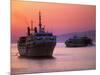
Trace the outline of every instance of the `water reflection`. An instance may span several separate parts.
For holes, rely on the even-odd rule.
[[[53,57],[45,57],[45,58],[43,57],[39,58],[37,57],[33,58],[33,57],[31,58],[21,57],[15,54],[18,52],[16,46],[14,46],[16,45],[12,46],[12,50],[11,53],[12,51],[11,58],[12,59],[11,62],[12,63],[11,66],[12,72],[13,74],[32,73],[45,72],[60,71],[65,71],[80,70],[95,69],[96,67],[96,50],[95,46],[89,47],[73,48],[65,48],[64,44],[57,44],[53,54]]]
[[[34,60],[52,60],[56,58],[53,56],[47,57],[43,56],[45,57],[41,56],[43,57],[28,57],[22,56],[18,56],[18,59],[22,59],[31,60],[29,59]]]

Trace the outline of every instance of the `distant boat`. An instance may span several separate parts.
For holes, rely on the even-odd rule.
[[[27,36],[23,36],[19,38],[17,45],[18,45],[18,49],[20,56],[26,56],[30,57],[33,56],[31,57],[36,56],[40,56],[38,57],[43,56],[47,56],[45,57],[50,56],[54,55],[53,54],[53,51],[55,47],[56,43],[56,36],[55,36],[51,33],[45,32],[45,28],[42,26],[41,21],[41,14],[39,11],[39,30],[37,30],[37,27],[34,27],[33,29],[33,21],[31,21],[31,29],[29,26],[27,29]]]
[[[65,42],[66,47],[83,47],[91,45],[93,45],[92,41],[93,40],[85,36],[84,37],[80,37],[74,36],[74,37],[67,40]]]

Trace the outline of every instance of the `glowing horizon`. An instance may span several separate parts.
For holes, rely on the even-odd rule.
[[[96,15],[96,6],[92,5],[93,6],[89,5],[83,5],[69,4],[65,4],[49,3],[36,2],[20,1],[12,1],[12,9],[11,13],[12,12],[11,16],[12,20],[11,22],[12,32],[12,38],[18,39],[19,36],[24,35],[26,34],[26,30],[27,26],[31,25],[30,24],[30,21],[33,20],[33,24],[34,26],[38,26],[38,16],[39,10],[41,11],[42,15],[42,24],[45,25],[46,31],[52,32],[56,35],[64,34],[74,32],[79,32],[91,30],[95,30],[96,21],[95,23]]]

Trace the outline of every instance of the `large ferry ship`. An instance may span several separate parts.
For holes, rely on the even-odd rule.
[[[93,45],[92,40],[92,39],[85,36],[81,37],[74,36],[74,37],[67,40],[65,42],[66,47],[83,47],[91,45]]]
[[[31,21],[31,27],[27,27],[27,36],[21,36],[18,41],[18,45],[17,43],[18,47],[18,49],[20,56],[26,56],[30,57],[33,56],[31,57],[36,56],[52,56],[53,54],[54,49],[56,44],[56,36],[55,36],[51,33],[45,31],[45,29],[42,24],[41,21],[41,12],[39,12],[39,26],[38,24],[39,27],[38,28],[36,27],[33,28],[33,21]]]

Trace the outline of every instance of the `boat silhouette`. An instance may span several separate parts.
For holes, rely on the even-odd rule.
[[[85,36],[81,37],[74,36],[74,37],[67,40],[65,42],[66,47],[83,47],[91,45],[93,45],[92,41],[93,40]]]
[[[53,35],[53,33],[45,32],[45,28],[43,26],[41,22],[41,12],[39,12],[39,23],[38,28],[36,27],[33,28],[33,21],[31,21],[31,27],[27,27],[27,36],[21,36],[18,41],[17,45],[19,54],[21,55],[19,56],[34,57],[43,57],[41,56],[45,57],[49,57],[53,55],[53,53],[56,43],[56,36]]]

